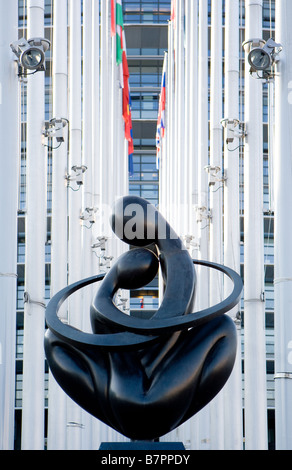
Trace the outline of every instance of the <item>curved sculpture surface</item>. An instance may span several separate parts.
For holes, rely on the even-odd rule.
[[[119,257],[109,272],[80,281],[65,288],[53,297],[49,303],[46,312],[47,331],[45,337],[45,350],[48,363],[57,382],[72,399],[88,412],[122,434],[133,440],[154,440],[174,429],[194,415],[215,397],[227,381],[234,364],[237,346],[235,323],[225,314],[238,303],[242,289],[242,281],[238,274],[228,268],[205,261],[193,261],[180,239],[157,210],[144,199],[132,196],[127,196],[118,200],[114,208],[111,222],[113,230],[121,240],[135,247]],[[138,289],[149,283],[156,275],[160,266],[164,283],[164,295],[160,306],[150,319],[144,319],[125,314],[116,307],[114,299],[118,289]],[[193,312],[196,286],[196,274],[194,265],[201,265],[221,271],[233,281],[233,291],[227,299],[216,305],[199,312]],[[97,282],[101,283],[93,300],[90,313],[93,334],[83,332],[61,322],[57,314],[63,302],[77,290]]]

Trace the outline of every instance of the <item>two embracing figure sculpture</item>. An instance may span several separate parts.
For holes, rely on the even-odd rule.
[[[194,415],[211,401],[223,387],[231,374],[236,356],[237,338],[234,322],[226,313],[238,304],[243,286],[240,276],[231,269],[205,261],[192,260],[181,240],[158,211],[147,200],[133,196],[126,196],[116,201],[111,218],[111,226],[116,235],[124,242],[131,245],[131,249],[119,257],[107,274],[101,274],[77,282],[64,288],[51,299],[46,309],[46,320],[48,328],[45,335],[45,352],[50,369],[56,380],[67,395],[89,413],[131,440],[155,440],[176,428]],[[122,313],[113,302],[118,289],[138,289],[148,284],[157,274],[160,266],[163,282],[163,298],[158,309],[148,319]],[[222,272],[233,281],[233,289],[229,297],[218,304],[194,313],[194,305],[196,286],[196,265],[202,265]],[[65,300],[76,291],[86,286],[100,282],[90,310],[92,334],[84,332],[62,322],[58,317],[58,311]]]

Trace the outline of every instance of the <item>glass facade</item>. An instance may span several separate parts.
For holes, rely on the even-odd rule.
[[[141,24],[165,23],[169,20],[170,4],[170,0],[158,0],[154,1],[150,0],[142,0],[138,1],[132,0],[123,0],[124,20],[125,23],[143,23]]]

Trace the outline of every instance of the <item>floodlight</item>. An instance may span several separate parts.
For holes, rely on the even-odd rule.
[[[32,70],[40,68],[44,61],[44,53],[40,49],[34,48],[30,48],[29,50],[25,51],[21,54],[20,61],[21,65],[26,69]]]
[[[27,40],[24,37],[16,41],[9,45],[16,56],[17,56],[20,67],[25,70],[33,70],[36,72],[45,70],[45,52],[49,49],[50,45],[50,41],[44,38],[34,38]]]
[[[271,67],[272,63],[272,58],[270,54],[263,49],[259,48],[256,48],[251,50],[248,56],[248,61],[251,66],[253,69],[262,71],[266,70]]]
[[[243,46],[248,54],[248,62],[251,67],[250,71],[251,73],[258,72],[264,72],[263,78],[266,78],[267,75],[272,76],[271,70],[276,62],[276,56],[281,52],[282,48],[281,44],[276,43],[271,37],[266,43],[263,39],[252,39],[244,42]]]
[[[53,118],[48,122],[45,123],[43,131],[43,136],[49,138],[56,138],[57,142],[61,143],[65,141],[64,133],[64,129],[69,123],[69,122],[66,118],[58,117],[57,118]]]

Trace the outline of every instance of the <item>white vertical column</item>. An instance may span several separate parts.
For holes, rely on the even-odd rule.
[[[100,203],[101,188],[99,183],[101,163],[102,159],[100,153],[100,7],[99,2],[93,2],[92,23],[93,21],[92,30],[92,104],[93,102],[92,111],[92,144],[93,148],[92,152],[93,160],[93,188],[94,206],[99,207]],[[96,223],[93,229],[95,236],[100,235],[99,223]],[[100,212],[97,215],[97,220],[100,221]]]
[[[82,133],[83,137],[82,144],[82,164],[88,168],[85,176],[85,180],[83,188],[83,199],[82,206],[83,212],[87,208],[91,209],[94,215],[93,196],[93,161],[92,154],[93,150],[92,141],[92,85],[93,79],[91,67],[92,67],[92,27],[93,25],[92,20],[93,4],[92,0],[84,0],[83,5],[83,94]],[[92,228],[85,228],[90,225],[85,220],[82,229],[82,278],[90,277],[93,273],[93,261],[92,257],[93,255],[91,246],[93,241]],[[92,288],[84,290],[82,298],[82,307],[79,313],[79,319],[82,331],[91,331],[90,324],[90,306],[92,299]],[[89,442],[91,429],[91,420],[89,415],[83,411],[81,414],[82,418],[82,424],[80,420],[79,422],[82,426],[75,430],[80,436],[80,444],[81,448],[90,448],[91,443]]]
[[[197,232],[196,215],[194,209],[198,202],[198,0],[192,0],[188,13],[190,15],[191,35],[190,39],[191,43],[190,48],[190,60],[191,64],[190,69],[190,91],[189,124],[189,164],[190,192],[190,209],[189,213],[190,225],[189,227],[190,233],[194,238],[197,243]]]
[[[174,190],[174,184],[173,183],[175,170],[174,163],[174,159],[175,119],[175,63],[174,40],[174,29],[173,22],[169,22],[168,29],[168,69],[167,92],[166,120],[167,124],[167,161],[168,159],[167,168],[167,186],[165,189],[167,192],[167,201],[168,201],[166,214],[165,214],[170,224],[174,223],[173,222]]]
[[[205,168],[209,162],[208,154],[209,150],[208,145],[208,4],[203,0],[199,0],[199,57],[198,80],[198,89],[200,90],[198,100],[198,186],[198,207],[207,211],[208,207],[208,177]],[[208,221],[204,219],[199,224],[200,238],[200,256],[203,260],[208,258],[208,242],[209,234]],[[199,298],[203,299],[201,305],[208,304],[208,288],[205,287]],[[208,282],[205,283],[200,276],[200,285],[208,286]],[[201,276],[204,276],[206,270],[202,270]]]
[[[28,295],[24,310],[24,338],[23,361],[23,399],[22,422],[22,450],[40,450],[44,448],[44,350],[43,345],[45,324],[44,319],[45,308],[43,304],[45,295],[45,249],[47,222],[46,211],[46,187],[47,161],[45,157],[45,151],[41,141],[42,131],[44,120],[44,72],[40,72],[28,77],[27,92],[27,205],[26,228],[26,254],[25,289]],[[37,37],[44,37],[44,0],[28,0],[28,38]]]
[[[92,7],[92,93],[92,180],[93,202],[94,207],[98,208],[98,212],[96,214],[96,222],[92,228],[93,232],[94,242],[101,235],[100,228],[101,213],[100,200],[101,189],[99,183],[101,163],[102,159],[100,153],[100,69],[100,7],[99,2],[94,1]],[[100,440],[100,426],[104,426],[99,421],[92,417],[92,426],[90,439],[88,439],[88,445],[94,450],[98,449]],[[98,275],[99,269],[99,264],[98,259],[94,254],[93,263],[93,273]]]
[[[227,178],[224,187],[224,264],[240,274],[240,229],[239,206],[239,149],[235,149],[239,144],[239,140],[235,139],[233,144],[226,144],[225,138],[224,153],[224,174]],[[225,118],[231,120],[239,118],[239,0],[226,0],[225,9],[225,99],[224,104]],[[241,360],[241,335],[240,322],[236,320],[239,309],[238,305],[229,313],[232,319],[236,322],[238,334],[237,356],[233,371],[225,387],[225,449],[232,450],[242,450],[243,436],[242,409],[242,383]],[[224,296],[230,295],[230,283],[225,279],[224,286]]]
[[[174,146],[173,155],[174,169],[172,181],[173,183],[173,202],[172,206],[173,222],[173,226],[177,233],[180,234],[180,228],[178,223],[179,217],[178,207],[179,205],[179,172],[178,168],[181,161],[177,157],[179,146],[178,140],[179,110],[179,105],[178,101],[179,93],[178,87],[179,81],[179,56],[178,58],[179,50],[178,18],[179,12],[179,2],[176,1],[174,5],[175,20],[173,22],[173,37],[174,59],[174,110],[175,108],[174,117]]]
[[[0,322],[1,326],[0,339],[0,450],[13,450],[14,438],[14,412],[15,378],[16,312],[17,234],[17,215],[19,160],[19,133],[20,127],[18,107],[19,91],[16,62],[9,45],[18,38],[18,4],[17,0],[8,1],[0,0],[0,56],[1,60],[0,75],[0,111],[1,181],[0,212],[3,223],[0,234],[1,259],[0,266]]]
[[[249,72],[250,67],[246,58],[250,48],[246,47],[245,93],[245,119],[247,127],[247,134],[244,158],[244,254],[245,258],[244,283],[244,323],[245,353],[244,357],[245,385],[245,442],[247,450],[252,450],[267,449],[267,413],[266,380],[265,324],[264,281],[264,249],[263,226],[263,119],[262,96],[262,82],[253,78]],[[246,0],[246,40],[262,37],[262,0]]]
[[[189,101],[188,108],[188,120],[185,125],[188,125],[188,162],[187,164],[189,181],[188,214],[189,223],[188,230],[188,234],[190,237],[190,253],[193,258],[198,258],[197,246],[198,240],[198,225],[196,221],[196,215],[195,208],[198,203],[198,111],[198,0],[190,0],[188,5],[187,14],[189,16],[190,38],[190,43],[187,49],[189,53],[188,57],[189,63],[189,95],[185,97]],[[188,439],[190,443],[190,448],[195,449],[199,448],[199,419],[196,415],[185,424],[188,429]]]
[[[292,46],[292,32],[288,20],[292,14],[292,2],[287,0],[276,0],[276,41],[282,44],[283,50],[280,55],[277,69],[275,85],[275,146],[277,153],[274,164],[275,228],[275,380],[276,428],[276,450],[292,450],[292,408],[291,404],[292,388],[292,330],[291,311],[292,295],[291,242],[292,224],[289,215],[291,204],[291,186],[292,168],[291,164],[292,126],[292,100],[291,96],[292,80],[292,68],[291,64]]]
[[[208,210],[208,177],[204,168],[208,165],[208,67],[208,3],[204,0],[199,0],[199,58],[198,81],[199,96],[198,99],[198,191],[198,205],[205,217]],[[208,307],[209,301],[209,280],[207,268],[198,269],[198,304],[200,309]],[[198,229],[200,244],[199,258],[205,260],[209,258],[209,221],[204,217],[200,223],[199,221]],[[209,407],[205,407],[199,414],[200,432],[200,449],[204,450],[209,448],[210,439],[209,428]]]
[[[82,144],[82,163],[88,168],[83,188],[83,211],[87,208],[93,209],[93,188],[92,184],[93,180],[92,149],[93,151],[92,142],[92,75],[91,71],[92,59],[92,0],[84,0],[83,7],[83,94],[82,133],[83,137]],[[92,230],[87,228],[83,227],[82,232],[82,242],[83,248],[82,259],[83,269],[82,276],[85,277],[92,275],[92,251],[91,247],[92,241]],[[82,323],[85,326],[89,317],[89,311],[84,307]],[[88,305],[86,301],[86,306],[90,305],[91,298]],[[89,226],[88,222],[83,225]]]
[[[82,101],[81,82],[82,70],[81,47],[82,42],[81,29],[81,5],[79,0],[70,0],[69,5],[69,19],[70,31],[69,40],[70,46],[69,69],[69,122],[70,136],[68,172],[73,176],[72,166],[82,167]],[[79,191],[72,180],[68,189],[68,209],[69,213],[68,226],[68,283],[70,284],[82,279],[82,272],[81,267],[82,261],[80,216],[82,204],[82,191],[80,186]],[[81,417],[81,408],[68,397],[67,399],[66,418],[66,449],[80,449]],[[74,298],[69,300],[69,324],[82,329],[81,321],[82,311],[82,294],[78,293]],[[85,172],[84,179],[87,177]]]
[[[211,9],[211,62],[210,97],[210,165],[211,167],[210,172],[215,174],[220,178],[222,174],[222,127],[221,123],[222,115],[222,14],[222,0],[212,0]],[[212,218],[210,225],[210,261],[221,264],[223,260],[223,239],[222,224],[223,220],[222,207],[222,182],[218,181],[215,185],[210,187],[210,207]],[[223,391],[212,402],[210,406],[211,448],[219,450],[224,448],[224,418]],[[212,270],[210,273],[210,305],[215,305],[223,299],[223,282],[222,275]]]
[[[109,62],[110,58],[109,51],[109,21],[107,17],[109,13],[107,2],[101,2],[101,25],[100,48],[100,114],[102,118],[100,121],[100,154],[102,157],[102,164],[100,172],[100,177],[101,199],[102,205],[106,206],[108,203],[108,198],[107,194],[108,190],[108,182],[105,176],[107,173],[107,166],[109,158],[109,108],[110,105],[109,100],[110,93],[109,80]]]
[[[67,285],[67,191],[65,181],[67,170],[68,127],[66,126],[64,133],[65,141],[59,146],[53,138],[52,165],[52,193],[51,254],[51,297]],[[68,105],[67,94],[68,82],[67,59],[67,0],[54,1],[53,20],[53,49],[52,53],[53,73],[52,79],[53,87],[53,118],[68,118]],[[48,436],[48,449],[66,449],[66,396],[50,373],[49,380]],[[66,321],[68,312],[63,308],[61,315]]]
[[[187,211],[187,203],[186,196],[188,187],[187,186],[187,173],[188,173],[186,152],[185,139],[185,108],[186,104],[185,95],[185,1],[181,0],[178,4],[177,8],[176,29],[177,39],[176,60],[176,68],[177,72],[176,79],[177,116],[177,136],[176,149],[177,171],[178,196],[176,201],[178,205],[177,210],[177,226],[178,234],[182,237],[186,235]]]
[[[190,139],[189,137],[191,132],[190,125],[190,110],[191,104],[190,97],[192,84],[191,81],[191,73],[192,60],[191,55],[192,49],[191,36],[194,26],[191,22],[192,18],[191,13],[191,0],[185,0],[185,17],[184,22],[185,26],[184,39],[185,37],[184,46],[184,99],[185,103],[184,110],[184,146],[185,160],[184,165],[185,169],[184,174],[184,219],[183,235],[187,237],[190,233],[190,227],[189,206],[191,202],[191,185],[190,187],[191,180],[189,176],[189,172],[191,160],[190,151]]]

